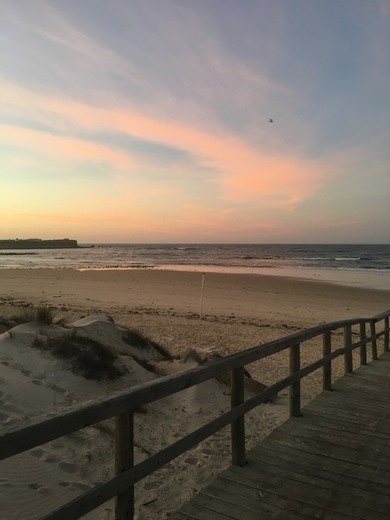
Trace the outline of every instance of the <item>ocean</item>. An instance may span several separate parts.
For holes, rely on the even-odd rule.
[[[94,268],[104,269],[146,267],[180,267],[190,266],[217,267],[234,270],[279,269],[348,270],[366,270],[383,271],[390,270],[390,245],[308,245],[296,244],[292,245],[242,244],[117,244],[96,244],[92,247],[88,244],[81,244],[79,249],[13,250],[0,250],[0,268],[77,268],[81,269]]]

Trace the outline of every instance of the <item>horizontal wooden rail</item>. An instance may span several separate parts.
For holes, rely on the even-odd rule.
[[[117,519],[132,518],[134,504],[133,485],[225,426],[232,425],[232,449],[233,463],[240,465],[245,464],[245,438],[244,417],[246,413],[274,396],[283,389],[290,387],[290,414],[300,416],[300,380],[317,369],[323,368],[323,389],[331,390],[331,360],[344,355],[346,373],[352,372],[352,351],[360,347],[361,363],[367,363],[366,346],[371,343],[373,360],[377,358],[377,339],[384,335],[384,351],[389,349],[389,310],[373,317],[339,321],[314,327],[224,358],[208,362],[198,367],[117,392],[111,396],[76,405],[41,419],[30,420],[0,433],[0,460],[14,455],[112,417],[117,417],[116,449],[117,453],[117,475],[110,480],[93,488],[43,518],[53,520],[79,518],[113,497],[117,497]],[[133,412],[140,407],[216,377],[232,370],[232,409],[135,466],[132,459],[132,446],[126,446],[126,442],[133,445]],[[290,375],[273,384],[257,395],[245,401],[243,394],[243,366],[290,348]],[[300,346],[303,342],[323,336],[323,357],[301,369],[300,363]],[[344,346],[332,352],[331,333],[341,328],[344,332]],[[359,341],[353,342],[352,327],[359,325],[360,329]],[[378,332],[374,324],[384,321],[384,328]],[[366,336],[366,325],[370,327],[370,336]]]

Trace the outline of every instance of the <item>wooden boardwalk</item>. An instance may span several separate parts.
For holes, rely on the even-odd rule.
[[[390,353],[386,352],[380,359],[360,368],[353,374],[346,375],[336,382],[333,391],[323,393],[302,409],[303,416],[290,418],[246,455],[247,463],[244,467],[232,466],[175,513],[170,516],[170,520],[267,520],[271,519],[290,520],[318,519],[323,520],[390,520]]]

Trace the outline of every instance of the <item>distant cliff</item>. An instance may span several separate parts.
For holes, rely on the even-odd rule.
[[[78,244],[76,240],[66,238],[64,239],[44,240],[33,238],[31,239],[24,239],[4,240],[0,240],[0,249],[48,249],[71,248],[79,248]]]

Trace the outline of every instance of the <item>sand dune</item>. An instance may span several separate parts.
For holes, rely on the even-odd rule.
[[[67,326],[43,325],[34,322],[19,325],[0,335],[1,424],[5,428],[31,417],[41,417],[75,403],[92,399],[135,384],[157,378],[157,374],[145,368],[143,361],[156,365],[160,374],[181,370],[194,366],[194,360],[186,362],[168,359],[150,345],[140,348],[125,341],[126,330],[115,325],[104,315],[86,317]],[[1,462],[0,503],[4,519],[37,518],[113,473],[113,425],[111,420],[52,442]],[[177,437],[182,436],[229,407],[229,387],[217,381],[210,381],[162,401],[150,405],[136,416],[137,461],[169,444]],[[200,484],[210,479],[223,465],[228,463],[229,444],[227,432],[222,432],[213,439],[205,443],[139,484],[137,490],[138,518],[162,518],[177,504],[189,497]],[[45,350],[32,346],[37,337],[59,337],[68,334],[70,330],[108,345],[117,352],[119,363],[127,372],[116,380],[91,380],[72,372],[68,362],[54,357]],[[264,434],[280,417],[279,405],[263,405],[249,422],[249,432],[260,429],[255,423],[260,420],[266,424]],[[113,519],[113,504],[109,502],[90,515],[91,518]],[[205,463],[216,453],[217,457],[210,467]]]

